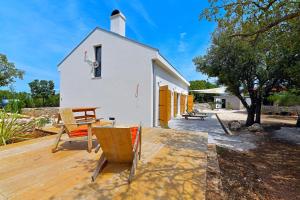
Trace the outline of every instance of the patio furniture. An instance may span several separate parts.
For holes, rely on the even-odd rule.
[[[195,113],[185,113],[187,114],[182,114],[183,117],[187,120],[192,117],[195,118],[200,118],[198,119],[203,120],[207,117],[209,116],[205,113],[193,114]]]
[[[78,115],[74,116],[76,120],[96,120],[96,109],[99,107],[79,107],[77,108],[72,108],[72,112],[78,114],[76,113],[81,113],[81,115]],[[60,115],[60,112],[58,115],[58,119],[57,123],[61,123],[60,122],[62,119]]]
[[[130,175],[129,173],[128,183],[130,183],[135,173],[135,170],[137,166],[138,158],[140,159],[141,155],[141,126],[137,127],[94,127],[92,130],[94,134],[95,134],[100,145],[102,150],[102,155],[101,155],[96,168],[92,176],[92,181],[95,181],[96,178],[107,163],[129,163],[131,166]]]
[[[69,138],[67,141],[71,142],[72,141],[80,139],[87,140],[88,145],[88,152],[91,152],[92,146],[92,124],[96,122],[96,121],[100,122],[100,119],[96,119],[88,121],[80,121],[82,122],[77,121],[74,115],[72,108],[61,108],[59,111],[59,116],[62,118],[60,119],[64,122],[61,124],[57,124],[61,126],[61,130],[60,130],[56,139],[53,147],[52,150],[53,153],[57,151],[57,149],[58,145],[61,140],[61,136],[65,131],[67,133]]]

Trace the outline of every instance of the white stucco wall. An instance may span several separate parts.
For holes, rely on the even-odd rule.
[[[222,102],[221,104],[222,99],[225,99],[226,101],[226,105],[225,105],[227,109],[239,110],[244,108],[243,104],[241,102],[236,96],[230,95],[227,95],[223,96],[218,96],[214,97],[216,103],[217,101],[221,102],[217,104],[219,104],[219,107],[216,105],[217,108],[221,108]]]
[[[153,102],[154,109],[153,107],[154,119],[154,126],[158,126],[159,124],[159,87],[161,86],[168,85],[169,90],[171,90],[171,115],[173,118],[174,114],[173,112],[174,110],[173,108],[174,104],[174,92],[176,92],[179,94],[183,94],[187,95],[188,93],[188,88],[189,86],[177,77],[174,76],[171,72],[167,70],[163,67],[161,63],[154,61],[153,64],[153,86],[154,90],[153,94],[153,98],[154,104]],[[178,112],[176,113],[180,113],[180,97],[179,95],[178,102]]]
[[[59,67],[61,82],[60,80],[61,107],[77,107],[92,106],[101,107],[97,111],[97,117],[115,117],[117,122],[121,124],[133,124],[141,122],[145,126],[152,126],[153,122],[152,111],[153,113],[152,80],[152,59],[156,54],[155,49],[145,47],[101,30],[97,29],[80,45],[75,50]],[[93,78],[92,67],[87,64],[84,60],[85,51],[87,51],[87,57],[91,60],[95,60],[94,46],[102,45],[102,78]]]

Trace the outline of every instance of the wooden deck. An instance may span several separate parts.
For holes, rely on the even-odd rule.
[[[124,166],[110,164],[105,168],[102,174],[98,176],[97,181],[91,184],[91,176],[96,164],[97,159],[100,157],[101,151],[96,154],[93,152],[89,154],[86,150],[86,142],[61,143],[61,150],[53,154],[51,150],[55,135],[45,137],[6,146],[0,148],[0,199],[205,199],[206,169],[207,160],[206,156],[207,144],[207,133],[201,133],[178,131],[167,129],[152,128],[143,130],[142,154],[142,158],[139,163],[135,177],[130,185],[127,184],[127,179],[129,172],[129,166],[123,165]]]

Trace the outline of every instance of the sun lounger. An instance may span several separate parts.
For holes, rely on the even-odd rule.
[[[94,173],[92,176],[92,181],[95,181],[98,175],[107,163],[129,163],[131,166],[130,175],[129,173],[128,183],[130,183],[135,173],[135,170],[137,166],[138,158],[140,159],[141,155],[141,126],[137,127],[96,127],[92,128],[93,133],[95,134],[100,145],[102,150],[102,155],[101,155]]]
[[[186,114],[181,115],[187,120],[190,118],[200,118],[198,119],[203,120],[207,117],[209,116],[205,113],[201,114],[199,114],[188,113]]]

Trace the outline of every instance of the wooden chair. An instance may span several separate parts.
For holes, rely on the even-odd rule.
[[[70,141],[78,140],[78,138],[89,141],[88,142],[88,152],[91,152],[92,146],[92,125],[95,121],[96,120],[91,121],[84,121],[80,122],[76,121],[75,117],[71,108],[62,108],[59,110],[59,114],[63,122],[62,124],[58,124],[62,127],[56,139],[53,147],[52,150],[53,153],[57,151],[57,149],[58,145],[61,140],[61,137],[64,132],[68,133],[69,139],[66,141],[72,142]]]
[[[92,176],[92,181],[94,181],[103,168],[106,163],[127,163],[131,164],[131,168],[128,180],[128,183],[130,183],[135,173],[135,170],[137,166],[138,158],[140,159],[141,155],[141,126],[137,127],[94,127],[92,130],[94,134],[95,134],[100,145],[102,150],[102,155],[101,155],[96,168]]]

